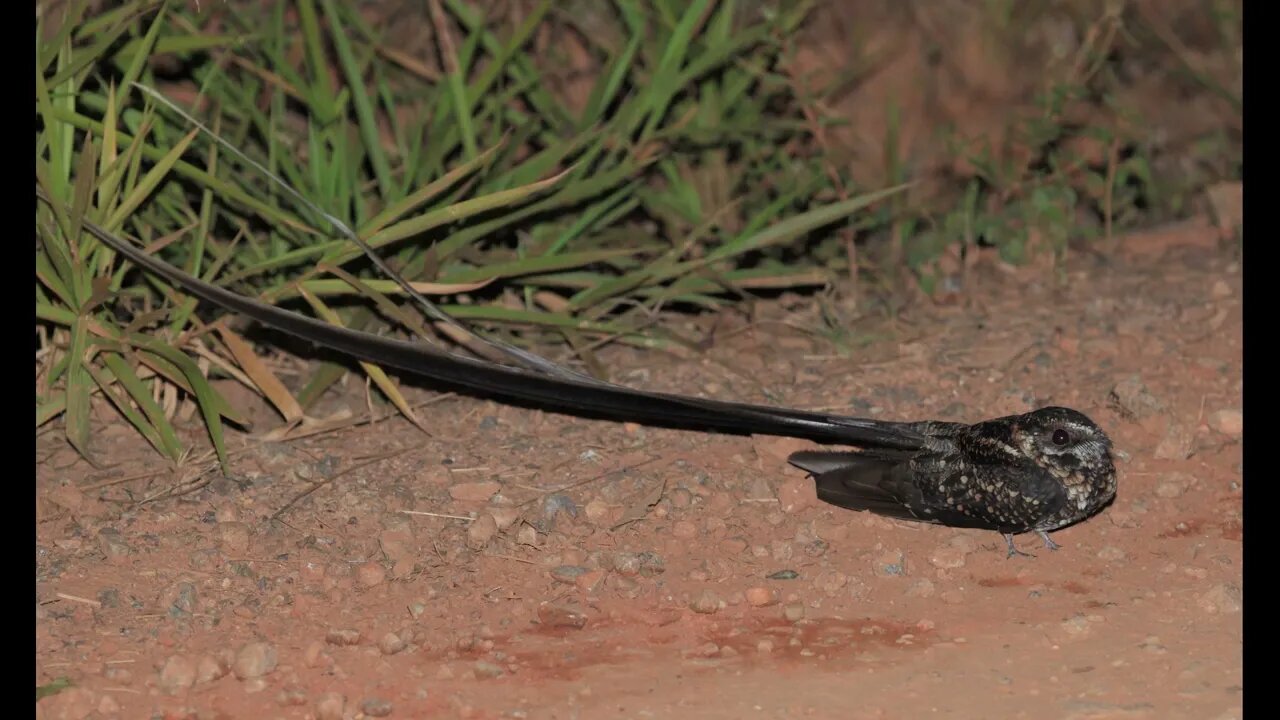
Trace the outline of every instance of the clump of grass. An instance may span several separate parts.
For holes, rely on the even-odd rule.
[[[404,330],[424,336],[446,330],[395,305],[401,288],[378,275],[324,217],[279,192],[257,171],[133,88],[139,80],[186,104],[222,137],[358,234],[422,292],[437,294],[446,313],[513,343],[567,342],[591,366],[591,349],[608,340],[654,345],[676,341],[646,328],[650,313],[667,305],[714,306],[752,290],[823,284],[826,271],[794,260],[796,242],[845,220],[888,192],[854,193],[824,205],[828,184],[806,152],[808,130],[778,64],[787,39],[804,19],[804,6],[762,15],[737,2],[618,0],[571,10],[549,0],[529,4],[521,17],[498,17],[462,0],[431,1],[417,21],[433,41],[419,55],[387,49],[382,37],[392,23],[335,0],[269,4],[158,3],[135,0],[93,16],[82,1],[37,13],[37,181],[53,202],[36,206],[37,428],[61,417],[70,444],[91,458],[90,405],[104,399],[162,454],[178,462],[190,452],[174,418],[198,410],[225,471],[223,420],[244,421],[209,380],[231,377],[262,395],[291,423],[301,422],[311,405],[347,368],[323,363],[291,389],[224,320],[207,323],[192,301],[154,278],[134,273],[79,230],[84,218],[137,239],[166,260],[206,279],[355,328]],[[571,49],[585,59],[593,79],[577,96],[562,89],[563,57]],[[362,370],[407,418],[420,422],[392,379],[367,363]]]

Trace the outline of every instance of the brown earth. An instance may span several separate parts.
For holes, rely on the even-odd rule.
[[[752,318],[720,315],[710,350],[692,359],[615,349],[609,360],[620,382],[642,387],[887,418],[976,420],[1050,404],[1076,406],[1104,426],[1121,451],[1119,499],[1099,517],[1054,534],[1064,549],[1050,554],[1030,536],[1018,540],[1038,557],[1007,559],[997,534],[892,522],[819,504],[810,481],[783,461],[795,441],[710,435],[594,421],[410,388],[431,436],[377,406],[378,421],[283,441],[232,434],[234,481],[223,479],[205,458],[174,470],[106,408],[94,429],[100,467],[89,466],[53,431],[37,437],[37,684],[67,679],[73,686],[36,704],[42,717],[905,718],[1237,718],[1242,715],[1241,286],[1238,253],[1204,222],[1123,239],[1113,260],[1073,256],[1056,283],[1043,271],[1012,271],[984,254],[967,277],[966,306],[917,303],[894,320],[845,317],[846,356],[822,335],[813,301],[791,299],[760,305]],[[327,398],[325,411],[367,416],[362,389],[354,381],[346,394]],[[266,434],[279,421],[263,410],[257,429]],[[199,445],[200,424],[192,420],[188,440]],[[685,329],[705,334],[709,319]]]

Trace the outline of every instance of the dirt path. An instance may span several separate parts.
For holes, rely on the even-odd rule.
[[[981,266],[969,283],[975,307],[917,307],[892,323],[852,325],[852,357],[787,326],[815,322],[809,303],[771,304],[750,327],[725,315],[705,359],[619,353],[619,381],[640,386],[894,418],[975,420],[1053,403],[1078,407],[1106,428],[1122,452],[1119,498],[1102,516],[1054,535],[1064,549],[1007,561],[997,534],[900,524],[821,505],[804,475],[783,462],[792,441],[717,436],[583,420],[467,398],[450,398],[423,407],[432,438],[397,418],[276,444],[234,436],[240,485],[218,478],[182,496],[137,507],[124,502],[210,479],[173,472],[109,413],[95,429],[103,470],[80,461],[55,432],[38,437],[37,681],[68,678],[74,686],[37,703],[43,717],[902,718],[1236,718],[1241,716],[1241,279],[1237,263],[1207,228],[1194,226],[1126,243],[1136,254],[1107,266],[1091,258],[1072,259],[1064,289]],[[357,382],[326,408],[365,412]],[[307,488],[315,490],[272,522],[270,516]],[[262,412],[260,430],[278,422]]]

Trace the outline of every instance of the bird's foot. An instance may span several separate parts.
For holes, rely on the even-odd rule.
[[[1035,531],[1043,541],[1044,545],[1047,549],[1055,551],[1061,548],[1061,546],[1051,539],[1047,532],[1043,531]]]
[[[1033,554],[1018,550],[1015,545],[1012,534],[1004,533],[1004,539],[1006,540],[1008,551],[1006,558],[1007,559],[1011,558],[1016,555],[1024,557],[1037,557]]]

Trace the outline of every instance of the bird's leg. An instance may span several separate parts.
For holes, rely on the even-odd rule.
[[[1008,547],[1007,559],[1017,555],[1025,557],[1035,557],[1033,554],[1017,550],[1014,543],[1013,536],[1011,533],[1004,533],[1003,535]]]
[[[1047,532],[1038,530],[1036,532],[1043,541],[1046,548],[1052,550],[1058,550],[1061,546],[1051,539]]]

